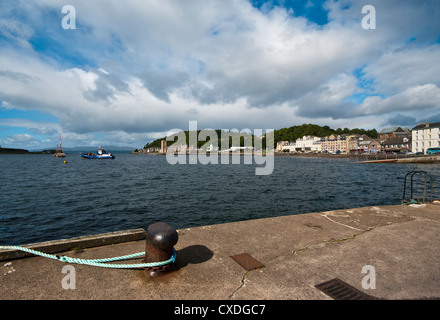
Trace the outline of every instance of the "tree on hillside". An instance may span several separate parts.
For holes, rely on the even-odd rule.
[[[315,124],[301,124],[303,125],[298,125],[287,128],[283,128],[278,130],[274,130],[274,146],[280,141],[295,141],[300,138],[310,135],[311,136],[324,137],[333,134],[357,134],[362,135],[364,134],[371,138],[378,138],[378,133],[376,129],[370,129],[368,130],[356,128],[352,129],[346,128],[341,128],[333,129],[326,125],[322,126]],[[144,148],[148,148],[155,147],[160,148],[162,139],[163,141],[166,137],[159,139],[145,145]],[[218,147],[221,148],[221,142],[222,130],[215,130],[218,137]],[[197,141],[197,147],[199,148],[210,141],[207,141]],[[185,131],[187,145],[189,143],[189,131]],[[244,142],[244,138],[240,136],[240,146],[243,146]],[[172,145],[174,141],[168,141],[167,144]],[[265,139],[263,135],[263,145],[265,145]],[[229,138],[230,142],[230,147],[233,139]],[[199,136],[200,131],[199,129],[196,136]],[[254,136],[253,141],[256,140]]]
[[[368,130],[356,128],[352,129],[346,128],[338,128],[335,130],[326,125],[325,126],[321,126],[314,124],[302,124],[283,129],[275,130],[274,134],[275,140],[275,144],[281,141],[295,141],[299,138],[310,135],[311,136],[323,137],[328,136],[332,134],[364,134],[371,138],[377,138],[378,134],[376,129],[372,129]]]

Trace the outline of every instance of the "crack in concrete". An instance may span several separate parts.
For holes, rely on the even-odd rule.
[[[302,248],[293,250],[291,253],[279,255],[269,259],[264,263],[267,267],[267,264],[279,258],[284,257],[288,257],[304,251],[306,251],[313,247],[318,246],[329,243],[345,242],[346,241],[353,240],[357,237],[373,230],[380,227],[393,225],[400,222],[391,223],[384,225],[380,225],[374,226],[364,230],[359,229],[340,223],[329,218],[325,215],[322,215],[331,221],[337,224],[356,230],[361,232],[356,233],[351,236],[345,238],[339,239],[330,239],[324,240],[314,243],[309,244]],[[250,271],[244,272],[244,274],[241,280],[241,284],[229,295],[229,299],[233,299],[233,298],[238,291],[242,289],[245,285],[246,278]],[[416,221],[415,220],[414,216],[412,221]],[[252,272],[256,270],[251,270]]]
[[[291,253],[277,256],[269,259],[265,263],[265,265],[277,259],[282,257],[286,257],[294,255],[297,253],[308,250],[312,247],[317,246],[328,243],[341,242],[342,242],[355,239],[358,236],[375,229],[377,226],[362,231],[358,233],[346,238],[339,239],[335,239],[323,240],[316,243],[313,243],[309,244],[302,248],[293,250]],[[241,284],[229,295],[229,299],[233,299],[233,298],[238,291],[242,289],[245,285],[246,278],[248,275],[250,271],[246,271],[248,272],[245,272],[241,280]],[[332,221],[336,223],[338,222],[334,221]],[[256,270],[251,270],[254,271]]]
[[[347,227],[351,229],[353,229],[357,231],[362,231],[362,230],[348,225],[335,221],[326,215],[324,214],[320,215],[322,216],[334,223],[341,225],[345,227]]]
[[[241,288],[245,286],[245,283],[246,277],[249,273],[249,271],[246,271],[241,280],[241,284],[229,295],[229,299],[233,299],[234,296],[236,292],[238,292]]]
[[[350,240],[354,240],[356,237],[365,233],[373,230],[379,226],[374,226],[376,227],[371,227],[365,230],[359,230],[360,232],[348,237],[340,239],[330,239],[324,240],[314,243],[309,244],[302,248],[293,250],[290,254],[279,255],[268,260],[267,261],[268,264],[270,262],[281,257],[287,257],[303,251],[309,250],[311,247],[318,246],[328,243],[342,242]],[[332,221],[336,223],[338,222]]]

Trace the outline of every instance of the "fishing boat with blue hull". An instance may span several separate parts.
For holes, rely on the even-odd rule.
[[[97,154],[91,153],[81,153],[81,157],[84,159],[115,159],[115,157],[112,153],[108,153],[103,149],[100,146]]]

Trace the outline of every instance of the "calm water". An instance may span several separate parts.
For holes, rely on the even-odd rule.
[[[435,198],[439,198],[440,165],[366,164],[355,164],[342,159],[275,157],[274,173],[269,176],[256,176],[254,165],[169,165],[164,156],[141,156],[117,153],[115,160],[82,160],[78,154],[69,154],[63,159],[57,159],[49,155],[0,155],[0,244],[22,244],[137,228],[147,228],[150,224],[160,221],[167,222],[177,228],[181,228],[268,217],[365,206],[400,204],[403,192],[403,178],[408,171],[424,169],[434,177]]]

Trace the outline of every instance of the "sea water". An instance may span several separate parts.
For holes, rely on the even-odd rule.
[[[440,166],[436,164],[360,164],[348,159],[284,157],[275,156],[274,169],[271,175],[255,176],[255,166],[242,164],[205,165],[201,164],[172,165],[168,163],[165,156],[117,154],[115,160],[84,160],[77,154],[67,154],[66,158],[56,158],[50,155],[0,155],[0,245],[23,244],[138,228],[147,228],[150,224],[160,221],[166,222],[178,229],[182,228],[262,218],[367,206],[400,204],[403,197],[404,176],[410,171],[424,170],[434,178],[434,198],[440,198]],[[414,176],[414,188],[423,197],[424,179]],[[428,181],[427,196],[430,197],[430,181]]]

